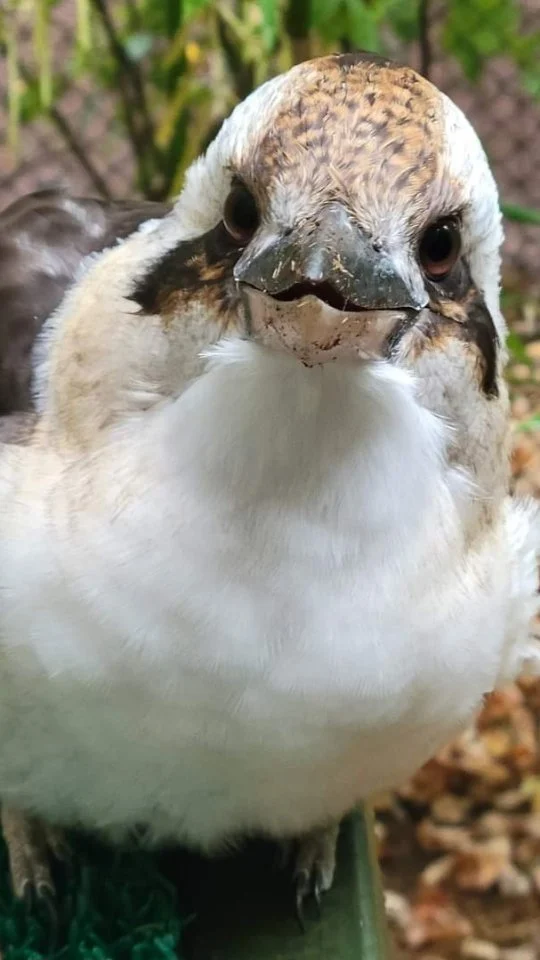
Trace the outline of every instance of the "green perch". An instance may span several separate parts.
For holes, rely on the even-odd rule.
[[[289,892],[281,871],[272,871],[261,851],[202,865],[194,906],[195,919],[185,931],[184,952],[187,960],[384,960],[390,955],[380,871],[377,860],[373,815],[370,808],[363,807],[345,821],[340,834],[336,878],[332,890],[324,895],[321,919],[308,915],[306,933],[301,932],[294,918],[292,884]]]

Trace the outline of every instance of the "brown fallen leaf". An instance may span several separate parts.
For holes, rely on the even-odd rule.
[[[503,763],[493,758],[490,754],[486,744],[474,729],[467,731],[453,744],[439,752],[437,758],[442,764],[461,772],[478,777],[494,786],[501,786],[507,783],[510,777],[510,773]]]
[[[477,939],[473,937],[466,937],[463,941],[460,947],[460,955],[467,960],[500,960],[500,948],[494,943],[490,941]]]
[[[428,887],[436,887],[451,877],[456,863],[456,859],[454,854],[448,854],[437,859],[429,864],[422,871],[419,879],[420,883]]]
[[[481,739],[491,757],[495,759],[503,759],[507,757],[514,746],[511,731],[502,727],[486,729],[481,735]]]
[[[494,885],[511,862],[511,844],[507,836],[493,838],[483,843],[471,844],[468,849],[456,855],[456,861],[454,876],[457,887],[462,890],[475,891],[482,891],[487,890]]]
[[[466,796],[460,796],[450,793],[444,793],[434,799],[431,808],[431,815],[434,820],[442,824],[455,825],[461,825],[466,822],[471,806],[471,800]]]
[[[540,840],[540,811],[535,811],[518,818],[518,822],[519,828],[522,833],[534,839]]]
[[[502,948],[500,952],[500,960],[538,960],[538,951],[533,944],[516,947],[506,948]]]
[[[529,871],[538,858],[540,851],[540,843],[533,838],[525,837],[516,842],[514,846],[514,863],[521,868]]]
[[[411,835],[413,831],[423,856],[418,856],[415,886],[408,880],[401,906],[401,924],[395,923],[405,950],[421,953],[421,960],[426,960],[431,946],[448,960],[534,960],[540,960],[540,920],[534,912],[534,896],[540,896],[540,679],[526,678],[487,697],[477,722],[445,748],[399,791],[412,815],[400,827],[392,817],[394,837],[401,832],[410,839],[400,846],[393,840],[397,855],[389,864],[395,878],[402,862],[402,879],[410,868],[404,857],[417,856]],[[538,470],[537,478],[540,492],[540,435],[535,439]],[[432,858],[425,866],[425,853]],[[388,802],[385,816],[391,816]],[[489,890],[489,897],[478,897]]]
[[[433,822],[430,817],[425,817],[418,825],[416,831],[417,839],[421,847],[427,851],[448,851],[452,852],[467,849],[471,844],[470,832],[466,828],[457,826],[442,826]]]
[[[412,909],[406,897],[396,891],[390,890],[384,890],[384,896],[385,910],[389,922],[401,930],[405,930],[410,922],[412,915]]]
[[[514,420],[519,422],[520,421],[527,418],[530,414],[531,409],[531,405],[530,401],[527,397],[520,395],[513,400],[511,407],[511,415]]]
[[[540,682],[539,678],[532,676],[523,676],[519,678],[518,685],[524,696],[528,707],[540,715]],[[540,632],[540,617],[536,619],[537,632]]]
[[[515,767],[520,771],[527,772],[534,770],[538,757],[538,748],[536,727],[534,719],[529,710],[522,707],[513,711],[512,720],[516,741],[510,752],[510,758]]]
[[[498,793],[494,798],[494,805],[497,810],[506,811],[512,811],[528,805],[529,799],[523,788],[523,784],[516,788],[507,790]]]
[[[512,685],[490,693],[486,698],[483,707],[477,719],[477,729],[482,730],[496,722],[499,722],[508,718],[515,707],[521,705],[523,701],[523,691],[516,685]]]
[[[398,792],[403,799],[409,800],[419,805],[430,803],[439,795],[447,790],[450,774],[448,768],[436,759],[432,759],[421,768]]]
[[[528,895],[532,889],[532,880],[522,871],[512,864],[508,864],[501,872],[497,881],[499,890],[503,896],[512,897],[523,897]]]
[[[511,455],[511,465],[512,475],[515,479],[524,475],[527,471],[531,471],[536,464],[538,453],[534,440],[531,436],[524,433],[515,434]]]
[[[432,900],[417,903],[412,909],[411,917],[404,936],[406,944],[412,949],[417,950],[424,946],[429,944],[461,939],[472,934],[472,926],[470,922],[448,898],[444,898],[439,895]]]
[[[474,838],[480,840],[509,834],[511,831],[511,819],[505,814],[496,810],[489,810],[476,819],[472,828]]]
[[[530,801],[533,812],[540,815],[540,776],[530,776],[525,779],[523,783],[523,790]]]

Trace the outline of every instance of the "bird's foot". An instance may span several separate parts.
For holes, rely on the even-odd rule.
[[[36,906],[43,907],[48,917],[52,932],[56,930],[58,920],[56,902],[56,889],[51,870],[52,857],[69,866],[71,856],[69,847],[61,831],[49,826],[34,818],[8,807],[2,807],[1,818],[3,835],[8,850],[10,874],[13,890],[16,898],[25,902],[29,908]]]
[[[339,830],[338,824],[310,832],[299,840],[295,857],[293,875],[295,895],[295,913],[302,931],[306,930],[305,913],[305,908],[308,901],[312,898],[315,904],[318,916],[321,916],[321,902],[322,894],[331,888],[334,877],[336,862],[336,849]]]

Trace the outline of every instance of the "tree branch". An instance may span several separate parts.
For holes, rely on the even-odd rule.
[[[143,79],[138,66],[128,55],[118,34],[107,4],[107,0],[91,0],[93,6],[99,16],[113,56],[116,62],[119,87],[122,98],[126,126],[140,174],[144,192],[150,196],[152,189],[152,164],[149,165],[150,156],[157,169],[161,168],[160,155],[156,148],[153,123],[148,107]]]
[[[56,107],[50,106],[48,113],[51,121],[56,127],[71,151],[85,171],[97,190],[104,199],[111,200],[112,196],[105,180],[91,162],[88,157],[88,153],[79,142],[72,128],[64,116],[60,113]]]
[[[285,13],[285,27],[291,40],[294,63],[298,63],[308,59],[311,55],[310,42],[310,26],[312,18],[311,9],[312,4],[311,0],[290,0]]]
[[[140,29],[141,24],[140,17],[140,12],[137,7],[136,0],[127,0],[127,6],[130,28],[132,30],[136,30]]]
[[[419,38],[420,56],[420,73],[427,79],[429,79],[431,70],[432,60],[432,51],[430,33],[430,0],[420,0],[418,11]]]
[[[70,150],[86,173],[95,188],[104,199],[112,199],[111,194],[106,182],[89,158],[88,152],[80,141],[66,118],[53,104],[45,114],[57,129]],[[20,74],[26,84],[30,85],[36,83],[36,79],[24,65],[19,65]]]

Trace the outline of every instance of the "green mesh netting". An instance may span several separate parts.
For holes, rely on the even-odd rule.
[[[3,960],[104,960],[178,960],[181,934],[185,921],[182,916],[175,887],[161,871],[157,857],[140,851],[130,852],[111,851],[84,839],[77,839],[71,842],[74,853],[73,877],[60,885],[58,930],[55,935],[46,911],[40,908],[28,908],[14,899],[10,886],[7,865],[7,857],[3,844],[0,853],[0,949]]]

